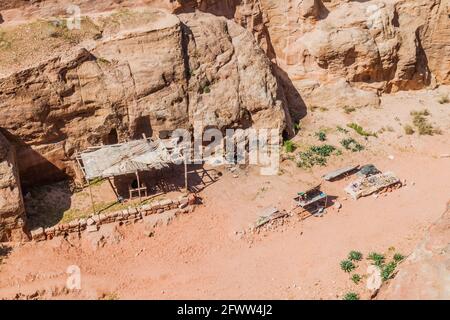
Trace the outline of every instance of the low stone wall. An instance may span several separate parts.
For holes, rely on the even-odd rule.
[[[102,213],[93,215],[87,218],[82,218],[65,224],[61,224],[47,228],[39,228],[31,231],[32,240],[38,241],[49,240],[53,239],[54,237],[65,236],[71,233],[76,233],[80,234],[85,230],[93,232],[98,230],[101,225],[118,222],[122,222],[131,221],[136,222],[140,220],[145,216],[162,213],[166,211],[178,209],[182,212],[188,212],[188,206],[194,204],[191,198],[183,197],[177,200],[163,200],[155,202],[151,204],[141,206],[137,208],[130,208],[119,211],[108,213]]]

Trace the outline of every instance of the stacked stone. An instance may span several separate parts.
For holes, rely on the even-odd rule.
[[[46,228],[39,228],[31,231],[32,239],[36,241],[49,240],[55,237],[61,236],[65,236],[71,233],[80,233],[86,230],[89,232],[93,232],[98,231],[100,225],[118,222],[136,222],[140,220],[145,216],[162,213],[170,210],[179,209],[181,213],[187,213],[190,202],[187,197],[181,197],[177,200],[164,200],[158,201],[135,208],[130,208],[119,211],[108,213],[102,213],[91,216],[87,218],[82,218],[68,223]]]

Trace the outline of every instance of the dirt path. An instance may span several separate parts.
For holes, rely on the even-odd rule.
[[[88,236],[81,240],[69,239],[70,243],[59,239],[47,242],[29,243],[13,249],[0,268],[0,298],[12,298],[18,293],[29,295],[41,290],[41,298],[74,299],[78,298],[193,299],[243,298],[248,299],[341,299],[346,292],[356,291],[364,298],[370,298],[364,282],[356,286],[341,269],[339,264],[351,250],[358,250],[366,255],[371,251],[386,252],[390,249],[408,256],[423,236],[429,226],[441,216],[450,197],[450,159],[439,155],[450,153],[448,128],[450,112],[443,109],[439,113],[434,110],[430,119],[443,129],[444,135],[430,137],[406,136],[397,128],[368,141],[366,150],[359,153],[348,153],[330,160],[328,167],[318,167],[310,171],[298,169],[290,160],[282,163],[283,174],[268,177],[260,176],[256,168],[238,172],[239,178],[223,167],[221,179],[201,192],[205,204],[191,214],[178,217],[172,224],[157,230],[156,236],[149,238],[144,236],[144,223],[121,227],[113,233],[105,247],[95,250]],[[353,178],[331,183],[323,183],[323,190],[339,199],[343,206],[339,213],[332,207],[323,218],[312,218],[301,222],[294,216],[280,228],[250,237],[242,237],[240,233],[256,220],[260,211],[269,206],[276,206],[281,209],[290,209],[293,196],[328,171],[353,163],[360,164],[373,163],[383,171],[394,171],[402,180],[406,180],[406,186],[384,196],[363,198],[357,201],[346,199],[343,189]],[[425,97],[402,105],[403,97],[389,97],[390,109],[360,111],[355,115],[344,115],[341,122],[333,113],[307,116],[302,141],[306,141],[318,127],[344,124],[352,119],[367,121],[362,125],[374,131],[383,112],[386,123],[402,116],[407,122],[410,111],[420,107],[430,93],[424,92]],[[67,277],[66,270],[72,264],[81,268],[81,291],[77,293],[63,292]],[[365,275],[367,263],[363,262],[357,273]],[[431,110],[435,94],[425,101]],[[337,138],[330,134],[329,141]],[[122,237],[119,242],[113,240]]]

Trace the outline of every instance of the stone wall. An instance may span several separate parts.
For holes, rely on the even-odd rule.
[[[188,207],[194,205],[193,198],[182,197],[177,200],[165,200],[157,201],[151,204],[141,206],[137,208],[130,208],[119,211],[108,213],[102,213],[93,215],[87,218],[83,218],[75,220],[69,223],[59,225],[47,228],[38,228],[31,231],[32,239],[36,241],[49,240],[53,239],[54,237],[67,236],[68,234],[75,233],[80,235],[83,231],[94,232],[98,230],[103,225],[118,222],[136,222],[147,216],[159,214],[172,210],[178,210],[178,213],[186,213],[192,210]]]

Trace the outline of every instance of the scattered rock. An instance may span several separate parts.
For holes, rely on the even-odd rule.
[[[95,224],[87,226],[87,232],[97,232],[99,229],[97,225]]]

